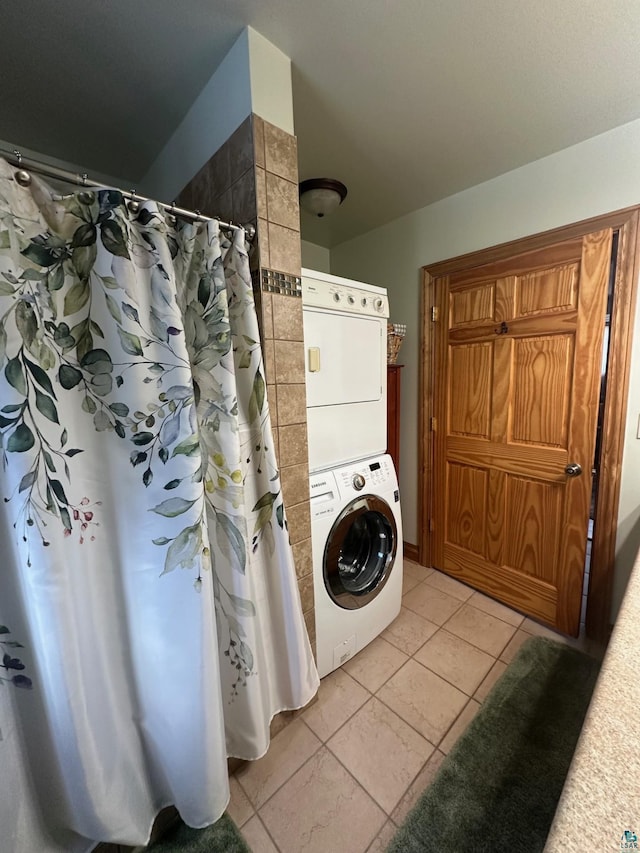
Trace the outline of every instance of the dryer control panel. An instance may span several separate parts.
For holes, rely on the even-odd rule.
[[[348,313],[385,318],[389,318],[389,304],[386,289],[341,278],[327,274],[321,278],[317,274],[311,275],[303,270],[302,279],[303,305]]]

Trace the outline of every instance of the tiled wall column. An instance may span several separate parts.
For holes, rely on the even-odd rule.
[[[297,148],[295,137],[253,114],[243,123],[191,181],[180,196],[180,205],[239,223],[257,225],[257,234],[250,257],[264,353],[267,390],[288,523],[305,620],[311,641],[315,647],[315,622],[311,545],[304,352],[300,277],[301,257],[298,194]]]

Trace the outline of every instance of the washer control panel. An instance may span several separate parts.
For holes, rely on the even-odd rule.
[[[338,483],[342,490],[359,492],[365,490],[377,490],[386,486],[395,481],[395,477],[389,456],[383,456],[370,461],[355,463],[351,466],[347,466],[335,472]]]

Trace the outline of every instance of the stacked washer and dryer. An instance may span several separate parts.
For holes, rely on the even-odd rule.
[[[391,457],[385,454],[387,444],[386,409],[386,346],[389,309],[386,289],[304,269],[302,275],[310,481],[311,521],[316,623],[317,665],[321,678],[337,668],[377,637],[400,612],[402,589],[402,532],[398,483]]]

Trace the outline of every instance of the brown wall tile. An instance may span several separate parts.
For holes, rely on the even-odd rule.
[[[267,338],[263,343],[263,354],[266,379],[267,383],[274,383],[275,377],[275,359],[274,352],[275,350],[274,341]]]
[[[303,540],[310,538],[311,534],[310,515],[310,504],[308,500],[304,502],[286,509],[286,513],[289,533],[292,545]]]
[[[282,457],[282,464],[289,466],[303,463],[308,463],[308,456],[307,433],[306,423],[278,427],[278,439]]]
[[[280,383],[297,384],[305,382],[304,358],[304,346],[302,342],[276,340],[275,345],[275,379],[276,383]],[[265,325],[265,334],[267,334],[266,329]]]
[[[231,179],[228,142],[225,142],[207,163],[208,179],[212,192],[219,195],[229,188],[232,182]]]
[[[252,114],[253,133],[254,155],[256,165],[263,168],[265,167],[265,163],[264,120],[259,116]]]
[[[228,188],[227,190],[215,198],[213,202],[211,202],[211,211],[215,210],[215,213],[212,212],[208,213],[200,208],[201,212],[207,215],[213,215],[225,221],[229,221],[233,219],[233,197],[231,188]]]
[[[267,219],[267,200],[266,177],[266,171],[256,165],[255,170],[256,197],[257,211],[257,216],[264,219]],[[268,266],[266,263],[264,266]]]
[[[256,218],[256,208],[257,210],[256,190],[254,170],[250,168],[231,186],[232,196],[232,214],[233,221],[242,224]]]
[[[300,231],[300,218],[298,192],[298,185],[270,172],[266,172],[266,186],[268,213],[269,221],[297,231]]]
[[[268,223],[266,219],[259,218],[258,223],[257,232],[257,237],[259,249],[260,263],[262,267],[270,268],[269,236],[268,231]]]
[[[237,180],[249,169],[253,168],[254,160],[253,135],[251,116],[248,116],[225,143],[229,151],[230,180],[232,184]]]
[[[299,276],[301,269],[301,245],[299,231],[293,230],[274,223],[268,222],[270,269]]]
[[[262,323],[261,328],[264,336],[264,340],[273,340],[273,321],[272,298],[272,294],[265,291],[261,291],[262,317]]]
[[[272,429],[273,428],[277,427],[278,423],[277,404],[277,392],[275,384],[267,384],[267,397],[269,406]]]
[[[306,386],[303,384],[295,385],[280,385],[278,399],[278,423],[281,425],[293,424],[306,422]],[[292,301],[289,297],[282,297]]]
[[[294,465],[287,465],[285,460],[285,466],[280,468],[280,474],[285,507],[293,506],[309,499],[309,471],[307,462]]]
[[[265,121],[264,126],[265,164],[266,170],[297,184],[298,182],[297,143],[296,138],[287,132]]]
[[[272,297],[273,303],[273,320],[274,338],[279,340],[304,341],[302,299],[274,293]]]
[[[312,610],[314,607],[314,590],[313,575],[311,574],[299,580],[299,588],[303,613]]]
[[[314,650],[314,656],[316,656],[315,653],[316,629],[315,622],[315,608],[304,613],[304,618],[309,638],[310,641]]]
[[[297,576],[301,579],[313,571],[312,557],[312,540],[309,538],[292,546]]]

